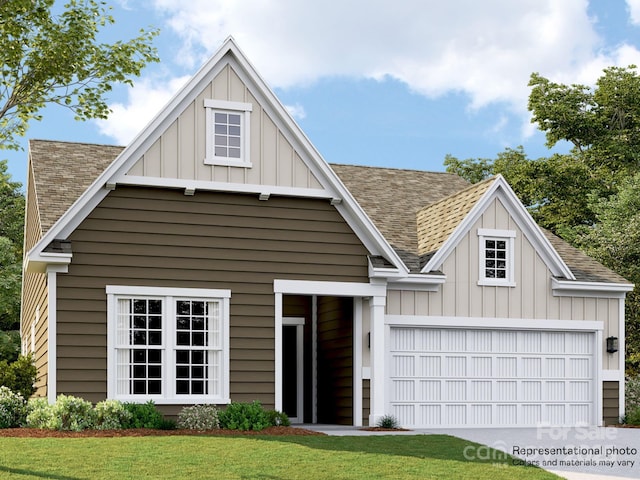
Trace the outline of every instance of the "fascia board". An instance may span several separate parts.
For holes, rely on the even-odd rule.
[[[552,290],[554,296],[596,296],[620,298],[634,289],[634,284],[624,283],[591,282],[564,280],[552,278]]]
[[[529,213],[519,200],[515,193],[501,175],[497,175],[492,185],[471,210],[467,216],[456,228],[450,237],[445,243],[442,248],[438,250],[423,269],[424,273],[431,271],[443,262],[458,244],[462,236],[466,234],[495,198],[500,198],[512,217],[534,246],[554,275],[561,276],[570,280],[575,280],[575,276],[542,232]]]

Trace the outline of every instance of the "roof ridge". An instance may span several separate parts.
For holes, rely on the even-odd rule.
[[[397,167],[375,166],[368,165],[350,164],[328,162],[331,167],[335,166],[340,167],[353,167],[367,169],[388,170],[406,172],[416,172],[434,174],[454,176],[460,176],[454,173],[438,171],[427,170],[423,170],[415,168],[401,168]]]

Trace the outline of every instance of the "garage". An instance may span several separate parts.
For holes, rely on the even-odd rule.
[[[527,330],[491,329],[403,327],[393,326],[390,330],[390,366],[389,370],[390,410],[403,426],[417,428],[467,426],[503,426],[574,425],[596,424],[595,343],[597,333],[586,331]]]

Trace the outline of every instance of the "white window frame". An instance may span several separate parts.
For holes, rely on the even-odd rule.
[[[501,286],[516,287],[514,265],[515,261],[514,248],[516,235],[516,231],[510,230],[488,229],[478,229],[477,234],[479,238],[479,276],[478,285],[483,286]],[[485,241],[487,240],[506,241],[506,260],[507,264],[506,273],[506,278],[503,279],[486,277],[485,263],[486,259],[486,252]]]
[[[248,168],[252,167],[250,152],[250,114],[252,110],[252,106],[250,103],[236,102],[212,99],[204,99],[204,105],[206,112],[206,125],[205,146],[206,150],[204,163],[208,165],[234,166]],[[231,113],[240,114],[241,119],[240,127],[241,129],[240,134],[241,138],[240,145],[240,158],[215,156],[215,135],[214,131],[215,125],[215,113]]]
[[[230,403],[229,384],[229,307],[231,290],[212,289],[178,288],[108,285],[106,289],[107,303],[107,398],[139,403],[151,400],[158,404],[192,404],[207,403],[226,404]],[[145,299],[159,299],[163,300],[162,323],[162,342],[163,356],[162,395],[137,395],[131,394],[123,395],[117,393],[116,361],[117,353],[116,337],[117,333],[117,304],[119,298],[136,298]],[[221,361],[220,376],[217,387],[219,394],[195,395],[176,395],[175,351],[181,349],[176,345],[175,312],[175,303],[179,300],[214,301],[219,302],[221,325]]]

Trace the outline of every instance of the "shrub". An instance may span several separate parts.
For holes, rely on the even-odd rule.
[[[220,427],[233,430],[252,430],[259,431],[270,426],[270,419],[258,400],[251,403],[245,403],[233,402],[229,404],[225,410],[219,412]]]
[[[100,430],[116,429],[120,429],[131,419],[132,415],[125,407],[122,402],[115,400],[106,400],[96,404],[94,409],[95,413],[95,427]]]
[[[80,398],[61,394],[57,398],[55,404],[49,405],[46,399],[42,398],[30,400],[27,407],[28,412],[26,421],[27,427],[55,430],[63,430],[80,431],[94,427],[95,423],[95,413],[91,403]]]
[[[135,403],[124,403],[125,409],[131,414],[130,418],[122,423],[123,428],[142,428],[159,429],[162,427],[164,418],[160,411],[158,411],[153,401],[149,401],[143,404]]]
[[[636,407],[628,411],[627,410],[623,419],[623,423],[633,425],[640,425],[640,407]]]
[[[52,410],[57,426],[57,430],[62,430],[81,431],[95,426],[95,413],[93,409],[93,405],[89,402],[83,399],[77,397],[60,394],[57,398]]]
[[[162,430],[175,430],[177,427],[177,423],[175,420],[168,418],[162,418],[162,419],[158,425],[157,429]]]
[[[31,428],[50,429],[56,429],[53,414],[53,405],[49,404],[46,398],[32,398],[27,403],[27,407],[26,426]]]
[[[288,416],[283,412],[278,411],[274,410],[270,410],[266,412],[268,417],[270,426],[290,426],[291,424]]]
[[[178,416],[178,427],[180,428],[198,430],[210,430],[220,428],[219,415],[219,411],[214,405],[195,405],[182,408]]]
[[[14,392],[19,393],[23,398],[28,399],[36,391],[34,386],[37,374],[37,370],[35,366],[31,355],[24,356],[20,355],[16,361],[9,363],[5,360],[0,361],[0,386],[6,386]]]
[[[0,428],[12,428],[22,426],[26,420],[26,403],[22,395],[14,392],[5,386],[0,386]]]
[[[627,379],[625,386],[625,410],[632,410],[637,407],[640,407],[640,376],[635,376]]]
[[[389,429],[395,429],[399,428],[399,424],[396,418],[392,415],[385,415],[379,419],[377,423],[377,427]]]

